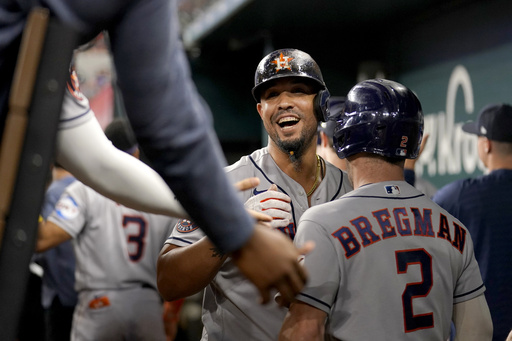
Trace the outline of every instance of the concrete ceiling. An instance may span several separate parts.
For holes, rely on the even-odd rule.
[[[341,50],[341,46],[359,42],[364,44],[364,37],[376,38],[381,34],[403,28],[472,1],[466,0],[357,0],[255,0],[251,1],[236,1],[242,4],[232,16],[195,43],[204,51],[233,52],[262,44],[270,49],[286,47],[297,47],[309,51]]]

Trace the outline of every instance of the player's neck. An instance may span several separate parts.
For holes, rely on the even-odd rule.
[[[350,158],[348,163],[349,165],[348,169],[351,180],[352,180],[354,189],[356,189],[364,185],[372,183],[377,183],[385,181],[404,181],[404,173],[403,165],[392,164],[379,159],[362,157],[357,157],[355,158]]]
[[[281,170],[300,184],[301,184],[307,193],[314,185],[315,181],[320,182],[323,177],[323,172],[318,175],[319,162],[316,153],[316,145],[312,145],[306,149],[302,155],[298,158],[281,150],[276,146],[272,144],[269,144],[269,152],[273,159]],[[325,168],[323,161],[320,161],[320,168]]]
[[[507,169],[512,170],[512,155],[503,155],[501,154],[499,155],[491,153],[487,158],[486,162],[484,162],[484,164],[486,163],[486,168],[487,168],[489,172],[496,170],[503,169]]]

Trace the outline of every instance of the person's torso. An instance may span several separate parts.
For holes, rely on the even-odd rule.
[[[211,284],[206,288],[203,306],[203,320],[208,336],[202,337],[211,341],[224,340],[277,340],[278,333],[287,310],[278,306],[273,300],[267,305],[258,304],[259,293],[252,283],[245,279],[229,259],[222,267]],[[256,177],[260,178],[260,183],[256,188],[239,193],[243,202],[255,195],[268,189],[272,184],[276,184],[279,191],[285,193],[291,198],[292,216],[293,221],[281,231],[293,239],[295,235],[296,226],[303,213],[309,208],[306,193],[302,186],[279,169],[268,152],[267,148],[262,148],[243,158],[236,163],[226,168],[230,180],[234,183],[249,177]],[[311,197],[312,206],[317,205],[334,200],[352,189],[347,175],[331,164],[326,163],[326,175]]]
[[[156,263],[159,252],[165,240],[171,229],[171,218],[159,215],[150,214],[125,207],[101,195],[79,182],[75,182],[66,191],[57,204],[57,208],[50,219],[59,225],[72,236],[76,258],[76,290],[97,289],[107,289],[129,287],[143,283],[156,288]]]
[[[366,185],[336,201],[309,211],[301,222],[296,244],[314,238],[316,248],[304,258],[304,264],[310,273],[310,280],[299,299],[329,312],[328,333],[342,340],[378,339],[393,340],[446,340],[449,334],[453,304],[475,297],[485,291],[473,253],[471,237],[463,225],[417,190],[403,181]],[[314,254],[316,249],[324,252],[315,258]]]

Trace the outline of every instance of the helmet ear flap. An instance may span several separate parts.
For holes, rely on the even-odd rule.
[[[326,122],[329,118],[329,104],[330,94],[328,90],[326,89],[321,89],[317,94],[314,99],[314,112],[318,122]]]

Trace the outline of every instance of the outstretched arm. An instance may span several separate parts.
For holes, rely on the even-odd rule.
[[[57,137],[57,160],[63,167],[74,175],[79,180],[96,191],[124,205],[138,210],[178,217],[187,218],[187,214],[167,185],[159,175],[151,168],[139,160],[117,149],[106,137],[96,119],[92,118],[85,123],[76,127],[60,130]]]
[[[38,235],[36,245],[36,252],[43,252],[51,248],[55,247],[63,242],[72,238],[66,231],[54,223],[46,221],[47,222],[43,221],[39,223]]]
[[[158,258],[157,265],[157,284],[159,292],[165,300],[170,301],[190,296],[200,291],[211,282],[224,262],[227,256],[222,253],[207,237],[203,237],[200,241],[189,246],[181,247],[167,243],[163,248]]]
[[[179,246],[171,244],[166,244],[162,249],[157,261],[157,281],[158,289],[163,298],[169,301],[190,296],[198,292],[208,285],[213,279],[226,259],[228,257],[210,241],[207,237],[204,237],[197,242],[187,246]],[[259,184],[259,178],[247,178],[235,184],[235,188],[239,190],[246,190],[254,187]],[[270,222],[270,217],[253,211],[250,211],[254,218],[263,221]]]

